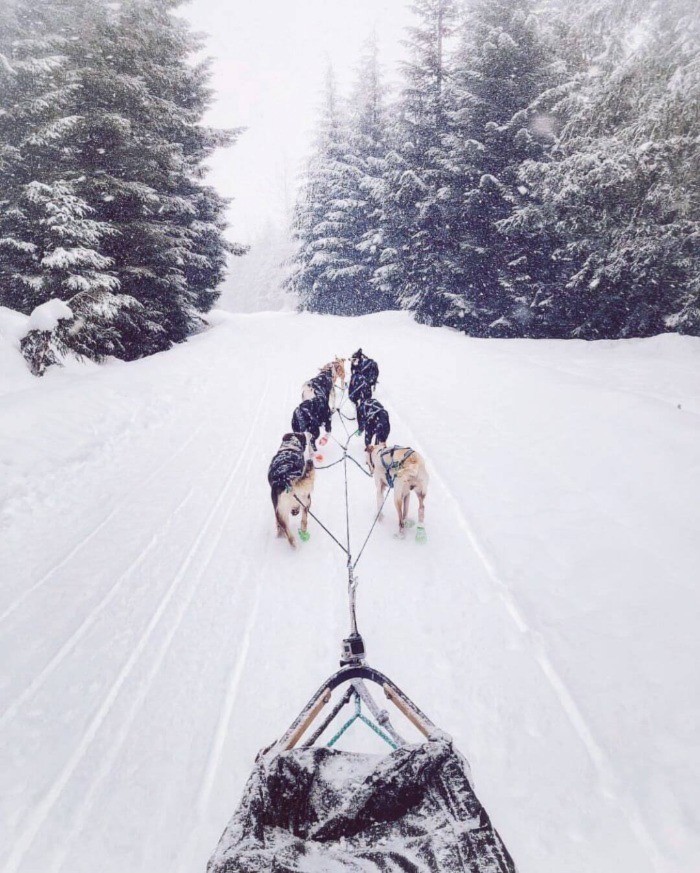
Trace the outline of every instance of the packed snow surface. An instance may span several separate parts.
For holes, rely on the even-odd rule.
[[[9,873],[192,873],[203,869],[236,805],[258,749],[281,734],[336,663],[347,620],[343,553],[311,520],[311,540],[294,552],[275,535],[265,471],[307,380],[323,362],[361,347],[381,365],[377,395],[391,413],[392,441],[421,450],[428,462],[427,545],[394,540],[395,514],[391,505],[359,564],[358,614],[372,664],[401,686],[469,759],[478,795],[522,873],[696,873],[700,866],[700,766],[697,687],[700,539],[700,341],[678,335],[614,342],[473,340],[447,330],[417,326],[401,313],[349,319],[289,314],[218,316],[211,330],[168,352],[133,364],[53,368],[42,381],[29,377],[16,349],[18,319],[0,321],[0,477],[0,740],[3,760],[0,805],[0,868]],[[342,464],[318,473],[313,508],[333,531],[343,532]],[[350,468],[351,539],[361,542],[375,513],[372,482]],[[349,730],[346,747],[367,752],[361,726]],[[340,456],[330,441],[323,463]]]

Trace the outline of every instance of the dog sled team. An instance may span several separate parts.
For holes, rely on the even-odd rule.
[[[402,538],[410,524],[408,513],[411,492],[415,491],[418,501],[418,523],[416,540],[425,541],[424,521],[428,476],[423,457],[411,447],[387,446],[390,430],[389,413],[374,395],[379,375],[378,364],[359,349],[350,357],[350,377],[348,385],[346,359],[338,358],[320,368],[319,373],[302,385],[301,401],[292,414],[291,431],[285,434],[268,470],[268,475],[278,537],[285,536],[292,547],[297,547],[290,526],[290,516],[302,516],[298,533],[302,541],[309,540],[308,521],[316,473],[314,462],[319,444],[324,445],[331,433],[333,413],[342,414],[338,400],[345,392],[356,409],[357,435],[364,434],[365,460],[374,482],[377,500],[377,514],[381,512],[387,489],[393,489],[398,522],[398,537]]]

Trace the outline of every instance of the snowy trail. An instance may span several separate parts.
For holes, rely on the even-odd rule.
[[[428,546],[394,540],[391,502],[358,567],[359,618],[372,663],[393,678],[455,740],[472,765],[477,790],[523,873],[647,873],[690,873],[699,867],[698,758],[692,639],[697,604],[700,453],[699,343],[678,337],[617,344],[484,342],[418,326],[394,314],[351,320],[289,315],[221,317],[216,327],[182,347],[136,364],[67,372],[0,398],[0,411],[9,413],[0,452],[7,473],[0,508],[2,584],[0,614],[2,791],[0,795],[0,868],[7,873],[161,873],[201,871],[238,799],[257,750],[278,736],[337,661],[338,645],[347,628],[343,555],[311,520],[312,539],[295,553],[275,538],[265,472],[305,380],[323,361],[361,345],[381,363],[379,395],[392,414],[392,438],[425,452],[432,478],[427,504]],[[343,466],[318,473],[313,508],[335,533],[344,531]],[[359,547],[374,516],[374,485],[350,465],[352,540]],[[340,456],[333,441],[326,446],[324,464]],[[360,440],[350,450],[360,460]]]

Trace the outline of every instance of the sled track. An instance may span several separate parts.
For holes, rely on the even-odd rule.
[[[598,743],[566,684],[550,659],[539,636],[529,625],[513,594],[501,577],[495,563],[477,535],[473,525],[466,516],[460,504],[432,459],[430,463],[431,479],[437,483],[452,507],[453,513],[497,594],[500,602],[519,632],[529,640],[530,650],[556,696],[569,721],[586,750],[598,776],[604,793],[613,798],[629,823],[630,827],[646,850],[653,865],[659,870],[663,869],[663,858],[660,851],[637,810],[624,792],[614,771],[605,754]],[[410,436],[413,431],[395,411],[392,403],[392,416]],[[412,439],[410,444],[423,451],[418,441]]]
[[[101,613],[105,610],[120,591],[124,583],[144,561],[152,549],[160,540],[163,533],[167,532],[173,521],[195,493],[195,488],[190,488],[186,495],[174,509],[168,519],[151,538],[146,546],[119,577],[101,601],[94,607],[76,630],[64,643],[58,651],[17,698],[7,708],[0,716],[0,729],[13,718],[24,703],[32,697],[72,651],[93,625]]]
[[[5,873],[16,873],[42,825],[46,820],[106,719],[122,688],[141,656],[201,545],[216,517],[217,513],[243,462],[268,395],[271,378],[268,374],[264,390],[257,405],[241,454],[230,472],[202,526],[172,582],[166,591],[139,642],[117,676],[102,704],[85,731],[79,745],[51,787],[38,804],[27,825],[18,838],[8,860]],[[155,661],[155,666],[142,686],[147,692],[161,664],[196,588],[192,585]],[[110,754],[108,767],[100,767],[97,779],[93,781],[76,818],[76,823],[82,820],[96,789],[110,770],[116,754]],[[140,692],[112,751],[120,749],[131,723],[146,696]],[[199,579],[208,565],[221,537],[220,532],[196,578]],[[65,843],[68,844],[77,828],[73,828]]]
[[[64,839],[60,853],[48,869],[48,873],[59,873],[65,862],[71,847],[84,828],[93,806],[93,800],[113,769],[114,765],[135,720],[137,714],[147,697],[155,679],[163,664],[172,643],[192,602],[195,593],[220,544],[234,505],[230,500],[220,522],[218,532],[185,597],[181,602],[177,614],[145,682],[140,685],[137,697],[118,733],[115,741],[75,814],[72,827]],[[222,503],[226,493],[237,478],[240,466],[254,435],[255,426],[267,396],[264,392],[238,461],[229,476],[205,524],[205,528]],[[260,598],[260,587],[256,586],[255,600],[244,631],[243,650],[236,666],[236,690],[246,663],[253,625],[256,619]],[[239,579],[239,594],[245,589],[240,584],[248,578],[253,567],[249,566],[244,577]],[[253,460],[249,458],[244,474],[249,472]],[[223,747],[225,732],[220,743]]]
[[[0,614],[0,624],[8,618],[32,595],[41,588],[63,567],[91,541],[117,514],[120,510],[129,504],[128,497],[123,497],[101,520],[90,532],[81,539],[52,567],[38,580],[27,589]],[[164,469],[190,445],[202,431],[205,423],[201,422],[189,438],[152,472],[147,477],[139,487],[140,491],[160,475]],[[135,489],[129,492],[129,496],[133,494]]]
[[[0,729],[13,718],[22,705],[38,690],[60,665],[90,629],[100,615],[110,604],[136,569],[140,566],[170,528],[173,521],[188,504],[197,489],[192,485],[181,500],[169,514],[166,520],[151,537],[145,547],[127,567],[102,599],[90,612],[79,626],[31,682],[5,710],[0,716]],[[191,443],[203,428],[202,423],[189,439],[164,462],[146,481],[150,481],[156,475]],[[224,448],[216,459],[207,468],[206,473],[210,473],[227,454]],[[116,512],[119,507],[115,508],[88,537],[93,537],[108,521]],[[120,506],[126,501],[122,499]]]
[[[206,813],[221,759],[241,681],[247,665],[254,628],[257,622],[261,598],[261,589],[259,583],[256,588],[253,606],[248,615],[241,639],[240,651],[230,675],[226,696],[220,714],[216,732],[202,782],[197,796],[196,813],[203,819]],[[261,576],[270,561],[266,560],[262,566],[258,568]],[[249,577],[251,568],[249,567],[245,578]]]

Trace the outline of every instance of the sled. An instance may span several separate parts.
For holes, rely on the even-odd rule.
[[[474,792],[468,764],[447,736],[384,674],[365,664],[363,639],[357,633],[344,641],[342,668],[327,679],[278,741],[259,754],[241,801],[209,863],[207,873],[260,873],[272,870],[281,873],[310,869],[349,873],[356,871],[443,871],[473,873],[515,873],[514,863]],[[337,750],[334,744],[358,721],[368,726],[389,748],[388,754],[378,756]],[[419,742],[407,742],[368,689],[370,684],[380,690],[402,719],[402,725],[416,730]],[[349,719],[333,730],[333,725],[346,707],[355,707]]]

